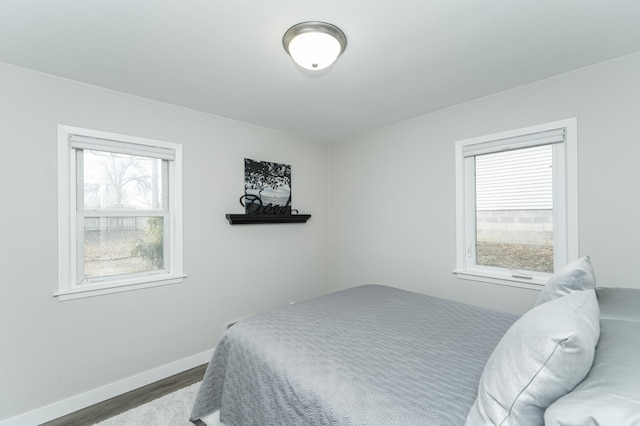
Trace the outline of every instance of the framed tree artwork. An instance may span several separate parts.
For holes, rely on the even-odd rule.
[[[244,202],[246,214],[291,214],[291,165],[255,160],[245,158],[245,189]]]

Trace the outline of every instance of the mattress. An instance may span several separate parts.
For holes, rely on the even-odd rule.
[[[218,410],[221,422],[230,426],[263,425],[462,425],[477,393],[478,382],[484,366],[499,340],[517,318],[513,315],[381,285],[365,285],[334,293],[253,316],[238,322],[223,335],[215,350],[206,372],[191,415],[191,421],[197,424],[200,419]]]

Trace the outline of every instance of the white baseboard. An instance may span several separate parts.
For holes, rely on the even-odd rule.
[[[66,415],[114,397],[139,388],[182,372],[209,362],[213,353],[213,349],[147,371],[112,383],[72,397],[5,420],[0,420],[0,426],[31,426],[41,424]]]

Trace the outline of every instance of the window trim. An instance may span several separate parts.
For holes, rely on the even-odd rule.
[[[61,301],[180,283],[184,281],[183,260],[182,191],[182,148],[181,144],[63,125],[58,125],[58,288],[54,295]],[[76,284],[76,278],[78,261],[77,243],[79,216],[76,209],[77,167],[75,152],[78,140],[87,141],[99,141],[107,150],[112,145],[115,153],[129,146],[137,153],[143,152],[156,158],[170,159],[168,174],[169,211],[167,215],[169,222],[169,232],[165,239],[169,241],[169,261],[164,270],[138,274],[130,274],[97,282],[86,282],[80,285]]]
[[[578,191],[577,158],[577,118],[563,120],[467,139],[456,141],[455,146],[456,178],[456,268],[454,272],[458,278],[530,289],[539,289],[546,284],[551,274],[547,273],[538,273],[528,277],[516,276],[505,268],[481,266],[467,263],[467,249],[470,240],[468,230],[475,229],[475,214],[469,214],[466,207],[471,203],[475,205],[475,193],[470,194],[467,187],[473,183],[474,170],[465,159],[465,149],[474,146],[477,150],[481,145],[490,146],[500,145],[497,141],[516,138],[526,139],[527,135],[559,129],[565,129],[564,142],[554,144],[554,166],[553,171],[554,193],[554,270],[558,270],[569,261],[578,257]],[[563,165],[562,171],[558,165]]]

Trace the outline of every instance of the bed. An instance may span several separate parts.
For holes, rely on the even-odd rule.
[[[588,256],[571,263],[553,276],[530,311],[520,317],[382,285],[364,285],[259,314],[236,323],[222,336],[209,363],[189,420],[198,425],[248,426],[253,425],[460,425],[603,426],[640,425],[640,289],[597,288]]]
[[[227,425],[462,425],[476,396],[478,381],[488,358],[504,333],[517,320],[516,316],[381,285],[364,285],[250,317],[237,323],[226,332],[217,346],[204,378],[191,418],[195,424],[220,409],[220,421]]]

